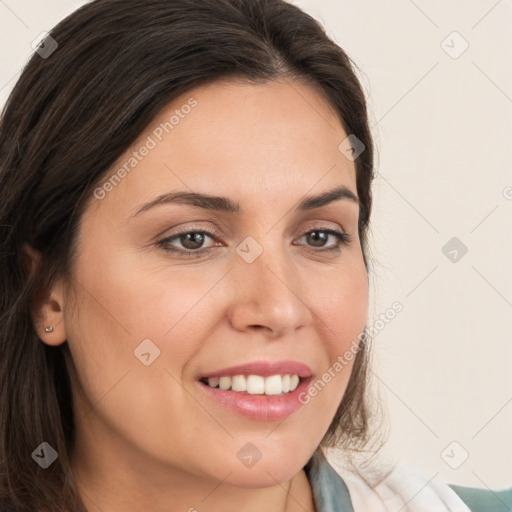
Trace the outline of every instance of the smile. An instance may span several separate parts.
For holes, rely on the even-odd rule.
[[[295,374],[275,375],[265,377],[258,375],[246,375],[227,376],[204,378],[203,382],[213,388],[217,387],[222,390],[230,390],[255,395],[278,395],[288,393],[296,389],[300,380],[299,376]]]

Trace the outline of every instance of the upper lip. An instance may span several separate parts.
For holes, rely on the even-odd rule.
[[[295,374],[302,378],[310,377],[312,374],[311,368],[306,364],[290,360],[285,360],[281,361],[256,361],[217,370],[200,375],[199,379],[214,377],[242,375],[256,375],[263,376]]]

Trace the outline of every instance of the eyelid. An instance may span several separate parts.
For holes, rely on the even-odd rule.
[[[168,228],[156,238],[164,237],[166,239],[189,232],[198,231],[203,231],[214,237],[220,238],[232,236],[234,235],[234,231],[230,228],[226,228],[227,234],[222,232],[218,229],[209,221],[204,221],[205,222],[209,222],[209,227],[204,227],[199,224],[192,222],[190,226],[187,223],[179,225],[179,230],[175,232],[169,232]],[[306,227],[301,229],[300,237],[311,231],[323,229],[334,229],[342,232],[348,235],[348,233],[341,224],[335,222],[316,219],[308,219],[306,222]],[[295,232],[298,228],[296,223],[288,232],[289,233]],[[244,237],[240,238],[241,243]]]
[[[335,222],[316,219],[312,219],[307,221],[307,226],[311,225],[311,228],[305,228],[305,231],[319,229],[333,229],[340,230],[346,233],[346,231],[343,226],[339,223]]]
[[[210,223],[208,227],[205,227],[198,224],[193,223],[189,226],[186,222],[185,225],[181,224],[178,226],[176,226],[177,231],[173,231],[174,228],[164,230],[163,232],[156,237],[158,239],[162,237],[166,239],[185,233],[197,231],[198,232],[204,231],[213,236],[221,238],[226,236],[226,234],[222,232]]]

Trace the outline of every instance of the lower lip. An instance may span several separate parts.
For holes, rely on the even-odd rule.
[[[247,393],[228,390],[222,390],[219,388],[213,388],[199,381],[196,381],[201,390],[207,394],[212,399],[224,406],[244,416],[254,419],[266,421],[271,421],[282,420],[304,405],[299,399],[301,393],[306,392],[312,377],[307,377],[309,378],[301,379],[296,389],[285,394],[275,395],[252,395]]]

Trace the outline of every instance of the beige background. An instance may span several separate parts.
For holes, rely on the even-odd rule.
[[[372,281],[372,308],[374,320],[397,300],[404,308],[375,338],[375,375],[389,413],[389,442],[382,456],[420,468],[427,476],[461,484],[497,488],[512,484],[512,181],[511,137],[512,133],[512,72],[510,67],[512,42],[512,0],[443,1],[401,0],[382,2],[375,0],[295,0],[296,4],[321,21],[329,34],[343,47],[362,70],[361,78],[367,91],[378,154],[372,234],[375,265]],[[61,0],[0,0],[0,105],[4,103],[31,51],[31,41],[84,2]],[[445,255],[442,249],[453,236],[469,250],[461,257],[460,249],[449,246]]]

